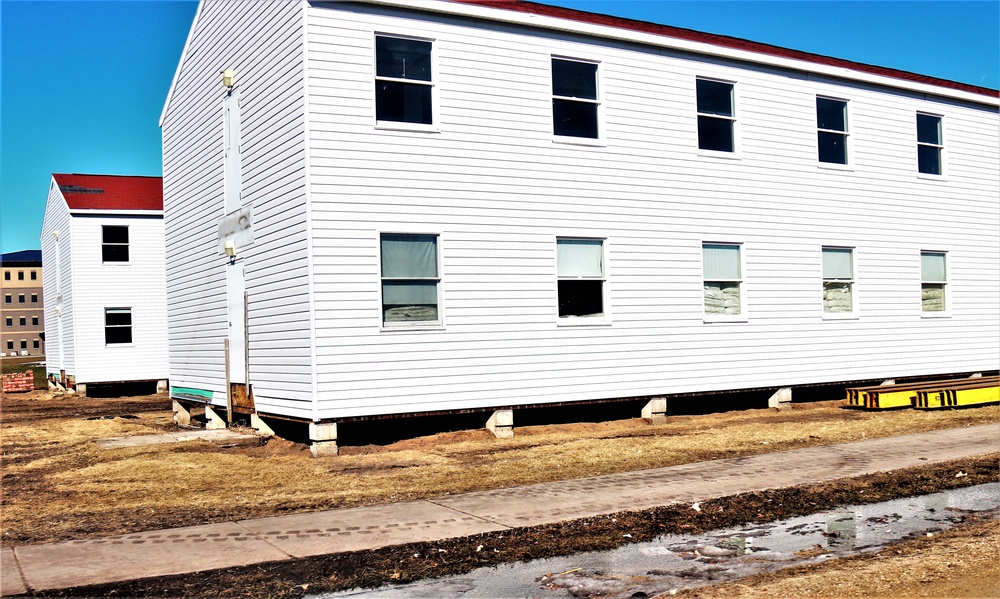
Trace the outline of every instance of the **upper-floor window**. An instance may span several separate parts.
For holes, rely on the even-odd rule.
[[[131,308],[105,308],[105,340],[106,344],[128,344],[132,343],[132,319]]]
[[[921,251],[921,270],[922,312],[942,312],[946,310],[946,295],[947,277],[946,256],[944,252]]]
[[[742,273],[741,248],[740,244],[715,243],[703,243],[704,300],[705,314],[710,315],[738,315],[742,313],[741,303]]]
[[[30,272],[30,279],[33,280],[37,280],[37,271],[33,270],[31,271]]]
[[[11,275],[10,271],[4,271],[4,280],[11,280]]]
[[[825,313],[852,313],[854,309],[854,275],[853,248],[822,247],[823,309]]]
[[[25,276],[24,271],[18,271],[18,280],[25,280]]]
[[[428,125],[433,124],[433,112],[432,43],[428,41],[384,35],[376,35],[375,42],[376,66],[375,88],[376,120],[386,122],[399,122]]]
[[[13,317],[6,317],[5,322],[6,326],[8,327],[12,327],[13,325]]]
[[[19,326],[26,326],[26,317],[19,317]]]
[[[943,140],[942,125],[942,117],[919,113],[916,115],[917,133],[918,172],[925,174],[942,175],[942,164]]]
[[[439,299],[440,278],[438,256],[438,236],[429,234],[382,234],[380,238],[383,324],[415,322],[440,322]]]
[[[39,318],[37,316],[33,316],[32,319],[32,326],[38,326],[39,322]]]
[[[821,97],[817,97],[816,102],[818,138],[818,162],[838,164],[848,164],[847,140],[848,136],[848,114],[846,101]]]
[[[102,258],[103,262],[129,262],[129,232],[127,226],[118,226],[106,225],[102,227]]]
[[[551,60],[552,71],[553,115],[553,132],[555,136],[575,137],[597,139],[599,135],[598,63],[554,57]]]
[[[38,301],[38,295],[36,294],[31,294],[31,302],[33,303],[37,303]]]
[[[734,84],[706,79],[696,79],[698,144],[699,149],[726,152],[735,152],[735,121],[734,98]]]
[[[605,276],[603,239],[595,239],[557,238],[558,312],[560,318],[579,317],[601,317],[605,315],[604,302],[604,286]]]
[[[11,304],[12,302],[12,295],[10,294],[5,294],[5,303],[7,304]]]
[[[19,294],[18,297],[18,303],[25,303],[25,294]]]

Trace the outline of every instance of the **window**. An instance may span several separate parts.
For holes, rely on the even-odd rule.
[[[440,322],[439,295],[438,237],[434,235],[381,234],[381,266],[383,323],[388,325],[411,322]]]
[[[20,317],[19,320],[19,326],[26,326],[26,322],[27,322],[25,317]]]
[[[696,79],[698,144],[699,149],[726,152],[734,152],[735,148],[734,84],[704,79]]]
[[[13,350],[14,348],[14,343],[12,340],[8,340],[6,344],[7,349],[9,350]]]
[[[18,280],[24,280],[24,271],[18,271]]]
[[[130,308],[107,308],[105,311],[105,340],[106,344],[128,344],[132,343],[132,317]]]
[[[27,349],[27,340],[22,339],[21,341],[20,339],[20,349]]]
[[[31,294],[31,302],[33,303],[37,303],[38,301],[38,295],[36,294]]]
[[[818,140],[818,158],[821,163],[848,164],[847,144],[848,128],[847,101],[816,97]]]
[[[37,271],[32,270],[31,272],[30,270],[30,280],[37,280]]]
[[[604,284],[605,274],[603,264],[603,239],[579,239],[563,238],[557,240],[558,310],[559,318],[592,317],[604,317]]]
[[[854,312],[853,293],[854,282],[853,269],[853,248],[844,248],[822,247],[823,292],[823,309],[825,313],[850,313]]]
[[[32,319],[32,326],[38,326],[39,322],[39,320],[37,316],[33,316]]]
[[[597,75],[598,63],[559,58],[552,58],[553,128],[554,135],[559,136],[587,138],[595,139],[599,137],[598,112],[599,108]]]
[[[129,238],[127,226],[109,226],[107,225],[102,227],[102,258],[103,262],[129,262]]]
[[[4,271],[4,279],[9,281],[10,279],[11,281],[11,275],[10,271]]]
[[[703,246],[704,296],[705,313],[709,315],[741,315],[741,296],[742,272],[740,250],[740,244],[727,244],[705,243]]]
[[[13,319],[12,317],[8,317],[5,319],[5,323],[7,327],[12,327],[13,325]]]
[[[23,294],[19,294],[18,297],[18,302],[21,303],[25,303],[25,295]]]
[[[942,175],[942,153],[943,147],[942,120],[940,116],[928,115],[917,113],[918,171],[924,174]]]
[[[40,340],[38,339],[34,339],[32,343],[33,349],[39,349],[40,345]]]
[[[946,289],[947,281],[946,254],[942,252],[935,252],[921,251],[922,308],[922,312],[943,312],[946,308]]]
[[[376,78],[375,82],[376,120],[431,125],[433,121],[432,94],[433,87],[431,55],[432,42],[382,35],[376,35],[375,41],[376,53]]]
[[[8,294],[6,294],[5,297],[5,303],[7,304],[11,304],[12,302],[12,295]]]

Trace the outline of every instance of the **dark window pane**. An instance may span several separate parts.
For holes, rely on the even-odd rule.
[[[33,349],[38,349],[39,347],[39,340],[33,340]]]
[[[35,271],[31,271],[30,274],[30,279],[33,280],[37,280],[37,272]]]
[[[27,348],[27,344],[26,340],[21,340],[20,343],[20,347],[21,349],[25,349]]]
[[[396,38],[383,36],[376,36],[376,76],[385,77],[431,81],[431,42]]]
[[[698,119],[698,136],[700,149],[728,152],[734,152],[733,126],[733,122],[727,119],[699,116]]]
[[[13,341],[7,341],[7,349],[10,350],[14,349],[14,345]]]
[[[108,310],[106,313],[106,326],[130,326],[132,323],[131,315],[130,311],[115,310],[115,311]]]
[[[928,115],[917,114],[917,134],[919,142],[928,144],[941,145],[941,132],[940,127],[942,118]]]
[[[102,245],[102,258],[104,262],[129,262],[129,245]]]
[[[381,121],[390,121],[425,124],[432,124],[432,87],[427,85],[376,81],[376,120]]]
[[[557,59],[552,59],[553,85],[553,95],[588,99],[597,100],[597,84],[596,80],[597,64]]]
[[[105,327],[105,338],[106,344],[132,343],[132,328],[129,326],[121,326],[119,327]]]
[[[20,318],[19,319],[19,325],[21,326],[25,326],[26,324],[26,318],[22,317]]]
[[[558,285],[559,317],[582,316],[603,316],[603,281],[597,280],[559,280]]]
[[[714,114],[733,117],[733,103],[732,98],[733,84],[698,79],[696,83],[697,97],[697,112],[707,114]]]
[[[941,174],[940,148],[922,145],[918,147],[918,168],[920,173],[939,175]]]
[[[841,134],[825,132],[818,132],[818,153],[820,162],[842,164],[847,164],[846,136]]]
[[[846,112],[846,102],[842,101],[823,98],[817,98],[817,124],[818,128],[839,131],[847,131]]]
[[[127,226],[103,226],[103,243],[122,243],[127,244],[129,241]]]
[[[18,280],[24,280],[24,273],[23,271],[19,271],[18,274]]]
[[[598,106],[593,103],[553,99],[553,130],[555,135],[564,136],[589,138],[598,139]]]

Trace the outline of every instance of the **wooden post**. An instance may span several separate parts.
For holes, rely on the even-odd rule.
[[[228,337],[224,339],[225,365],[225,380],[226,390],[227,412],[227,420],[232,423],[232,394],[230,374],[230,342]]]

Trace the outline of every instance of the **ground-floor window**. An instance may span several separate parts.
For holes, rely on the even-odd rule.
[[[105,340],[107,345],[116,344],[128,344],[132,343],[132,319],[131,308],[105,308]]]
[[[604,317],[604,286],[605,280],[604,257],[604,239],[558,238],[557,243],[558,304],[559,318],[590,317]]]
[[[740,244],[718,243],[703,243],[704,305],[706,315],[738,315],[742,314],[741,299],[742,277],[741,248]]]
[[[381,251],[381,278],[383,323],[388,325],[415,322],[440,322],[439,299],[440,276],[439,275],[438,235],[412,234],[382,234],[380,239]]]

